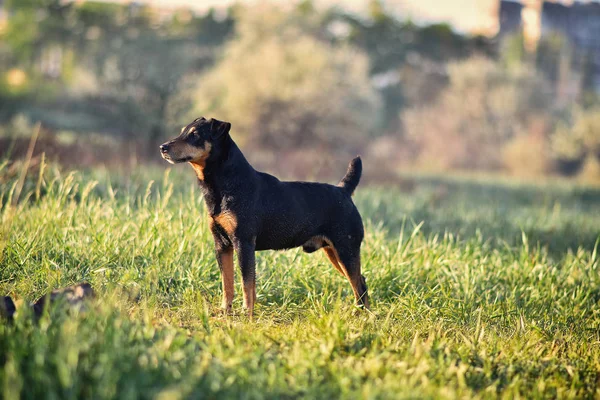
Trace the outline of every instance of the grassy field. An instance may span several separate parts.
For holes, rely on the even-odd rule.
[[[482,182],[460,179],[419,178],[410,194],[391,188],[359,187],[355,199],[367,225],[362,259],[373,308],[370,313],[353,308],[350,285],[336,272],[321,252],[309,256],[298,250],[257,253],[257,314],[254,323],[241,313],[241,289],[236,282],[235,316],[219,316],[220,278],[201,199],[190,171],[173,170],[171,177],[147,170],[134,177],[96,172],[66,174],[48,168],[42,179],[31,175],[15,207],[9,206],[15,195],[16,178],[7,177],[1,182],[0,294],[10,294],[22,307],[51,289],[86,280],[98,290],[98,299],[88,312],[77,314],[54,309],[37,323],[23,307],[12,324],[0,324],[0,392],[3,399],[78,398],[430,398],[596,398],[600,396],[600,280],[597,250],[600,231],[600,190],[566,184],[531,186],[506,182]]]

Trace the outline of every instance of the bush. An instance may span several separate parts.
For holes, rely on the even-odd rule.
[[[600,158],[590,155],[588,155],[582,163],[582,167],[579,176],[583,180],[588,182],[592,182],[599,183],[600,181]]]
[[[548,144],[544,137],[529,135],[520,135],[509,141],[503,148],[503,160],[505,168],[513,175],[528,176],[540,176],[548,172],[551,164],[548,155]]]
[[[584,110],[578,109],[573,112],[571,125],[564,123],[558,126],[551,137],[552,153],[556,160],[558,171],[564,174],[569,175],[577,173],[585,163],[589,165],[594,165],[593,158],[600,161],[600,109],[596,109]],[[586,176],[593,174],[594,168],[586,168]]]
[[[488,59],[482,58],[475,58],[449,65],[450,84],[431,107],[410,109],[404,113],[403,118],[407,134],[420,150],[419,163],[435,169],[463,168],[499,169],[503,164],[502,146],[521,132],[526,132],[532,118],[547,119],[546,110],[550,109],[551,99],[546,84],[531,71],[523,67],[507,69]]]
[[[379,100],[368,79],[368,61],[363,53],[348,47],[334,47],[312,36],[313,28],[307,29],[313,22],[310,16],[297,11],[286,13],[273,6],[264,5],[242,10],[236,28],[236,37],[226,46],[221,60],[211,71],[201,78],[198,86],[194,116],[207,115],[231,121],[239,141],[255,148],[286,149],[311,148],[332,149],[341,147],[354,150],[373,131],[379,120]]]

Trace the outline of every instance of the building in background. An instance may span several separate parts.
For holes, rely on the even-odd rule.
[[[600,50],[600,4],[596,2],[590,2],[586,3],[576,2],[570,5],[566,5],[558,3],[544,2],[542,6],[541,17],[541,34],[548,34],[554,32],[559,32],[567,37],[576,48],[599,52]]]
[[[498,36],[503,37],[508,34],[522,31],[522,16],[523,6],[520,2],[503,0],[499,3],[498,21],[499,27]]]
[[[501,0],[499,6],[499,37],[503,38],[510,34],[523,33],[526,47],[530,52],[543,51],[554,51],[558,53],[558,72],[552,78],[556,80],[559,96],[564,97],[564,101],[569,101],[578,96],[582,90],[590,90],[600,94],[600,2],[557,2],[534,0],[528,0],[521,2],[506,0]],[[542,49],[538,49],[538,45],[543,42],[547,45]]]

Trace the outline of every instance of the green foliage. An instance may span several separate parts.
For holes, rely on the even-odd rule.
[[[525,48],[525,36],[520,32],[519,34],[513,34],[507,37],[502,40],[501,62],[508,68],[520,68],[523,64],[527,62],[526,57],[527,56]],[[536,54],[541,55],[541,50]]]
[[[92,172],[66,175],[52,170],[41,177],[41,194],[36,194],[37,177],[31,178],[16,209],[6,206],[12,182],[2,185],[0,240],[0,292],[21,299],[15,324],[0,324],[0,388],[3,398],[378,398],[495,398],[499,397],[588,398],[596,396],[600,333],[598,255],[600,216],[598,189],[571,185],[533,186],[420,177],[412,195],[392,189],[359,189],[355,200],[367,223],[362,255],[364,271],[374,304],[372,314],[353,309],[350,285],[336,273],[323,254],[306,255],[298,249],[282,252],[261,252],[257,254],[258,304],[254,323],[241,314],[238,286],[234,317],[218,316],[220,282],[207,221],[191,172],[168,178],[144,169],[129,177]],[[85,279],[99,291],[98,303],[85,314],[69,314],[56,310],[35,323],[23,307],[46,291]]]
[[[95,2],[84,2],[76,8],[77,18],[83,26],[88,27],[96,26],[101,28],[106,31],[110,31],[120,24],[118,23],[125,20],[125,8],[118,4]]]
[[[84,56],[80,62],[91,67],[101,95],[126,105],[125,110],[129,110],[127,122],[121,125],[121,129],[127,132],[136,131],[144,132],[143,136],[154,146],[165,135],[167,130],[179,124],[184,113],[189,110],[190,100],[182,94],[183,87],[187,84],[189,76],[195,74],[212,62],[213,52],[209,46],[217,45],[226,37],[231,26],[231,19],[220,22],[214,20],[213,13],[203,17],[192,17],[185,23],[179,23],[175,14],[172,21],[158,23],[151,8],[143,6],[133,9],[115,5],[91,4],[77,9],[78,17],[87,33],[86,38],[80,45]]]
[[[487,58],[475,58],[452,64],[448,68],[450,84],[442,93],[435,104],[428,108],[415,108],[403,113],[407,133],[423,151],[420,156],[420,164],[435,168],[473,168],[492,169],[501,167],[502,154],[500,150],[505,143],[527,129],[530,120],[534,117],[546,117],[552,98],[544,81],[538,78],[534,72],[524,66],[507,69]]]
[[[39,28],[37,24],[31,24],[31,14],[27,12],[17,11],[11,18],[11,22],[2,36],[2,39],[6,41],[11,47],[15,56],[24,61],[32,58],[34,50],[33,46],[31,45],[37,38],[39,34]]]
[[[88,132],[92,125],[107,133],[135,134],[152,142],[181,123],[181,116],[190,109],[192,81],[213,63],[233,31],[237,19],[248,21],[261,18],[252,15],[254,7],[232,7],[223,18],[212,10],[202,17],[180,9],[165,19],[154,8],[141,4],[116,4],[104,2],[67,2],[60,0],[6,1],[9,17],[2,39],[11,52],[5,63],[0,56],[0,67],[16,67],[27,72],[31,91],[14,102],[0,94],[3,106],[0,120],[7,121],[15,113],[23,113],[34,119],[41,118],[47,127]],[[267,130],[282,130],[283,148],[298,142],[338,143],[343,130],[350,140],[343,147],[357,149],[357,135],[364,142],[372,131],[394,133],[402,129],[398,116],[400,110],[408,104],[428,103],[442,87],[418,62],[414,71],[424,71],[419,80],[436,82],[420,97],[421,87],[403,78],[381,88],[375,95],[369,87],[369,79],[378,74],[397,73],[415,57],[442,63],[482,51],[488,53],[494,48],[490,42],[456,33],[446,24],[422,26],[398,19],[377,1],[372,2],[367,20],[348,15],[341,9],[333,8],[323,11],[307,1],[277,12],[285,25],[277,50],[273,39],[278,34],[269,16],[265,16],[265,28],[253,28],[271,36],[260,51],[280,53],[282,67],[306,68],[305,77],[278,77],[272,83],[283,79],[284,85],[299,85],[312,74],[323,79],[298,92],[298,104],[290,102],[290,95],[265,99],[251,109],[269,120]],[[113,113],[103,125],[94,121],[99,102],[118,104],[125,111]],[[342,24],[345,34],[337,35],[328,29],[335,23]],[[68,116],[64,103],[79,103],[78,109]],[[213,104],[201,104],[201,112],[219,107]],[[251,48],[247,49],[234,56],[252,57]],[[323,114],[331,108],[332,120],[323,122]],[[316,93],[315,85],[325,84],[322,94]],[[324,105],[327,90],[332,90],[332,98]],[[329,127],[334,132],[331,138],[322,135]],[[245,129],[259,129],[244,120]],[[316,56],[313,62],[309,48],[314,46]],[[224,64],[232,47],[233,43],[225,51]],[[362,117],[372,111],[369,120],[366,124]],[[298,120],[282,125],[284,118]],[[90,118],[92,123],[72,123]],[[350,107],[357,116],[343,112]],[[239,32],[237,40],[250,32]],[[247,42],[263,40],[259,35]],[[270,92],[277,92],[279,86],[273,85]],[[271,140],[272,134],[268,133],[265,140]],[[228,87],[240,82],[234,80]]]
[[[212,70],[200,78],[195,92],[196,104],[193,115],[212,115],[233,121],[237,137],[242,137],[242,141],[259,147],[267,145],[274,149],[324,146],[354,146],[369,135],[378,123],[378,97],[374,92],[368,79],[368,59],[357,50],[347,47],[333,47],[313,36],[314,22],[309,15],[298,12],[287,13],[275,7],[265,5],[246,9],[238,15],[236,37],[225,46],[222,59]]]
[[[351,43],[362,49],[369,55],[371,62],[371,72],[378,73],[400,68],[410,54],[416,54],[429,60],[441,62],[447,62],[467,57],[477,51],[486,50],[491,53],[492,46],[488,44],[481,45],[481,38],[463,36],[453,31],[448,24],[436,24],[420,26],[409,20],[401,20],[386,12],[384,8],[379,1],[372,1],[370,9],[370,19],[366,22],[348,15],[343,15],[337,18],[350,24],[351,30],[349,38]]]
[[[516,176],[542,176],[552,170],[551,162],[546,138],[527,135],[519,135],[507,142],[502,149],[503,162],[508,171]]]
[[[558,82],[561,74],[561,68],[565,67],[563,60],[571,58],[568,41],[566,37],[558,33],[552,33],[541,38],[536,51],[536,66],[547,78],[551,82]]]
[[[399,82],[384,85],[380,90],[384,103],[383,130],[396,133],[403,129],[398,117],[399,112],[407,107],[423,104],[428,104],[432,101],[430,92],[436,97],[445,85],[439,83],[439,77],[428,68],[432,64],[443,64],[478,54],[491,55],[496,48],[488,39],[459,34],[446,24],[418,25],[411,21],[399,18],[386,9],[381,1],[375,0],[369,2],[369,14],[367,19],[342,13],[333,15],[331,20],[343,22],[349,26],[349,37],[338,39],[344,42],[348,42],[364,51],[369,57],[371,74],[375,76],[379,74],[397,74],[404,75],[404,70],[413,66],[412,75],[419,74],[416,80],[412,76],[407,79],[402,76]],[[418,81],[428,81],[435,82],[423,94]]]
[[[51,43],[55,44],[68,45],[72,38],[71,30],[74,26],[74,22],[72,10],[72,4],[66,3],[59,0],[28,0],[24,1],[11,1],[7,3],[6,8],[11,14],[6,29],[3,33],[3,38],[11,47],[20,60],[30,67],[40,54],[44,47]]]
[[[595,158],[600,161],[600,110],[596,108],[586,110],[582,109],[574,110],[571,120],[572,124],[563,123],[557,127],[551,138],[553,154],[559,163],[558,168],[563,172],[569,174],[573,174],[577,172],[587,158]]]
[[[232,19],[217,20],[213,13],[199,17],[191,16],[183,23],[176,24],[177,15],[173,15],[173,21],[159,21],[153,9],[142,5],[129,6],[96,2],[77,4],[55,0],[34,0],[26,2],[9,2],[10,15],[3,38],[11,52],[7,58],[7,65],[16,65],[28,75],[30,92],[0,117],[8,119],[18,110],[36,120],[41,119],[46,126],[58,129],[72,129],[85,132],[92,128],[105,132],[125,134],[136,130],[152,142],[173,126],[173,119],[180,121],[182,113],[189,109],[190,100],[180,95],[188,75],[197,73],[210,64],[215,56],[212,47],[221,44],[232,29]],[[118,110],[109,110],[105,105],[98,113],[98,103],[121,105]],[[112,113],[106,122],[98,124],[96,114],[103,116]],[[44,71],[44,60],[50,60],[52,72]],[[64,104],[77,104],[70,116]],[[0,102],[11,104],[10,98],[0,95]]]

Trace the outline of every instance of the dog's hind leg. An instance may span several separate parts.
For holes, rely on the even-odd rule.
[[[343,269],[340,265],[336,252],[332,247],[328,246],[323,248],[328,258],[333,265],[336,269],[341,274],[345,277],[347,277],[344,270]]]
[[[350,282],[358,305],[363,306],[368,309],[369,305],[367,289],[365,278],[361,275],[360,242],[357,246],[353,246],[351,247],[342,245],[335,248],[339,263],[345,271],[346,276]]]

